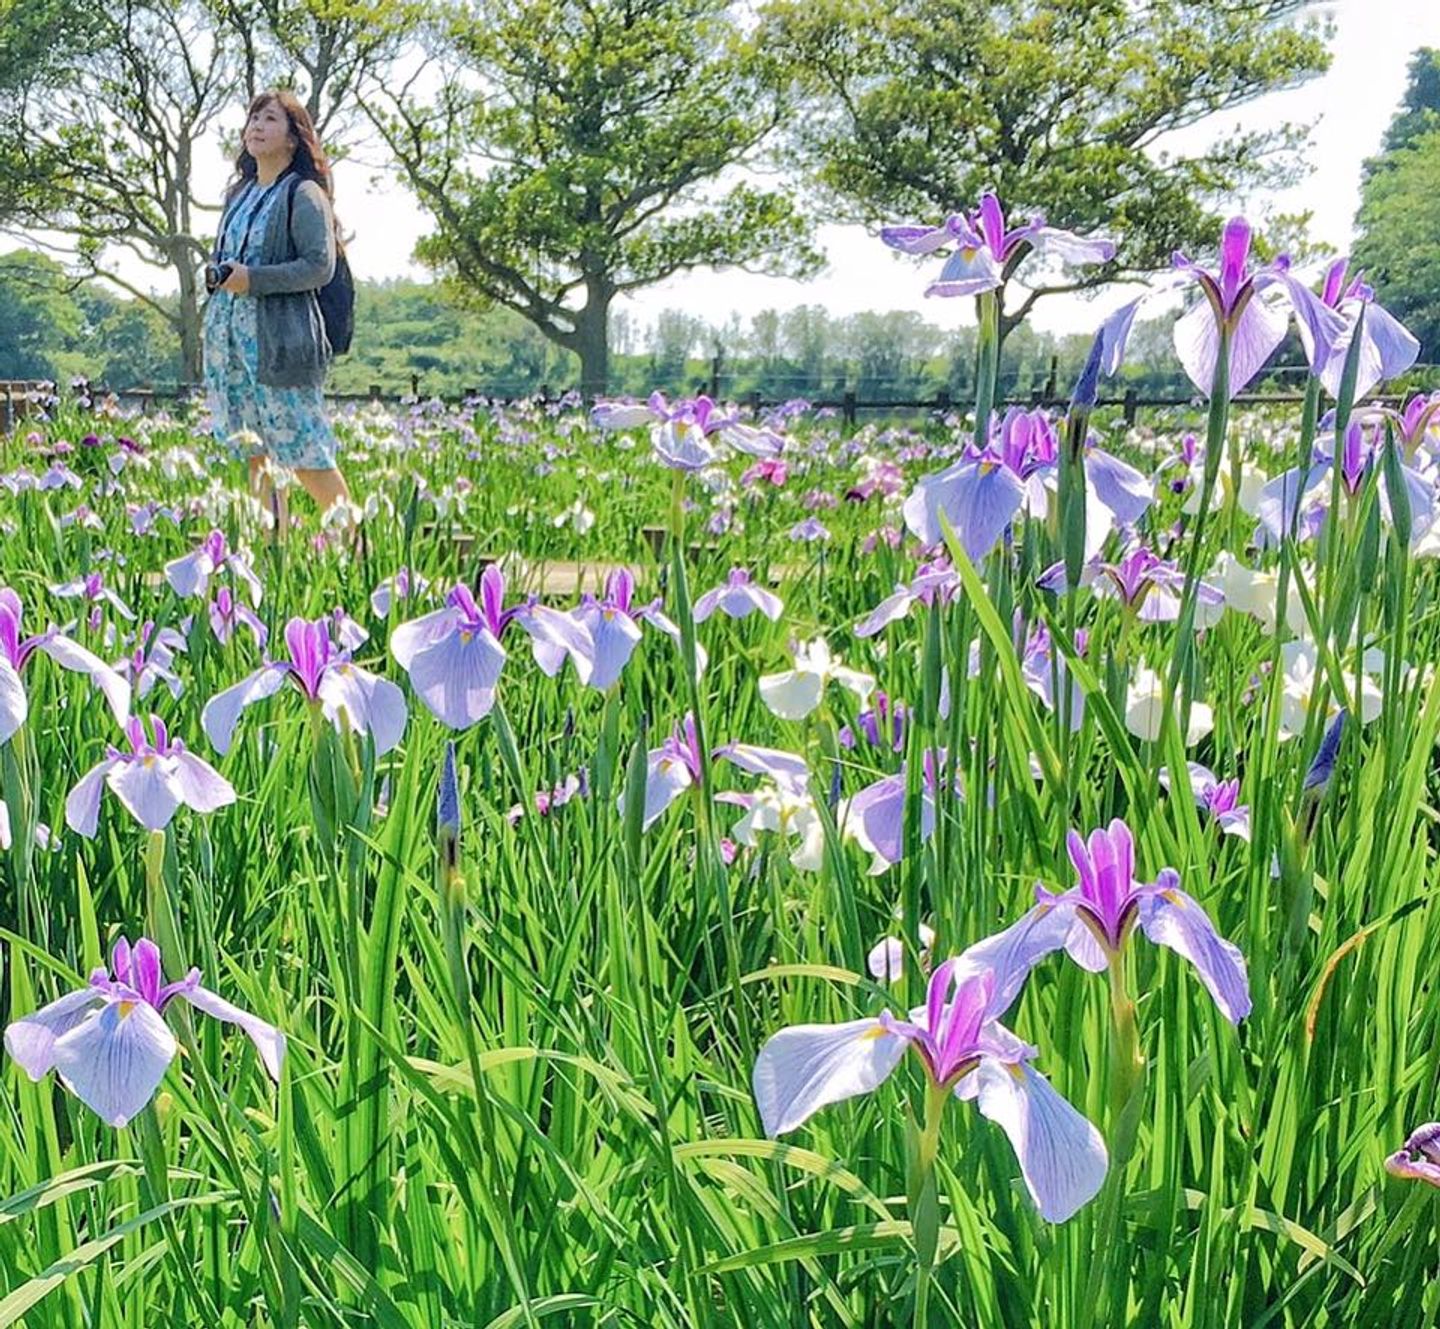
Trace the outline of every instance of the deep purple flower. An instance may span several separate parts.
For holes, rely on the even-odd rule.
[[[100,604],[107,603],[126,620],[135,621],[136,615],[119,597],[114,590],[105,585],[103,575],[99,572],[92,572],[81,577],[49,587],[51,593],[61,598],[81,598],[91,605],[89,624],[92,631],[98,628],[100,620]]]
[[[837,812],[837,821],[842,832],[852,837],[872,857],[871,874],[882,873],[902,859],[907,776],[903,766],[900,772],[875,781],[844,802]],[[953,797],[962,797],[962,787],[957,773],[949,771],[945,752],[929,749],[924,753],[921,786],[920,835],[926,841],[934,834],[939,796],[948,787]]]
[[[1248,842],[1251,838],[1250,807],[1239,802],[1240,779],[1219,780],[1211,770],[1196,762],[1187,762],[1188,785],[1197,807],[1209,814],[1224,834],[1234,835]],[[1162,768],[1160,772],[1160,783],[1168,790],[1171,786],[1171,779],[1168,769]]]
[[[251,1039],[268,1074],[278,1082],[286,1049],[285,1036],[268,1023],[244,1011],[200,985],[201,972],[194,968],[179,982],[164,984],[159,948],[147,938],[139,938],[133,949],[123,935],[113,946],[110,968],[98,967],[90,976],[89,985],[11,1023],[4,1033],[5,1050],[37,1082],[53,1067],[67,1087],[110,1126],[124,1126],[149,1103],[177,1052],[177,1042],[162,1017],[167,1004],[177,996],[220,1021],[236,1025]]]
[[[317,706],[338,729],[345,722],[352,730],[373,735],[377,753],[383,755],[398,744],[405,728],[407,713],[403,693],[396,685],[352,664],[347,651],[338,650],[330,639],[326,617],[311,621],[296,617],[287,622],[284,635],[289,657],[269,662],[237,684],[214,695],[202,711],[202,726],[218,753],[228,752],[236,723],[244,708],[275,694],[290,680],[310,703]]]
[[[131,685],[99,657],[50,626],[46,632],[28,637],[22,635],[22,606],[18,595],[8,587],[0,586],[0,744],[10,739],[28,715],[28,702],[21,678],[23,670],[39,651],[63,667],[88,676],[105,697],[117,721],[123,724],[130,710]]]
[[[208,616],[214,636],[221,645],[228,645],[238,627],[242,625],[249,629],[253,636],[257,647],[262,651],[268,638],[268,628],[249,608],[236,598],[228,587],[218,587],[208,607]]]
[[[184,690],[184,683],[172,669],[175,654],[185,652],[187,648],[184,636],[176,629],[167,627],[156,630],[153,621],[147,620],[138,630],[134,649],[129,656],[115,662],[116,672],[129,679],[136,697],[143,700],[150,693],[157,680],[165,682],[172,696],[178,698]]]

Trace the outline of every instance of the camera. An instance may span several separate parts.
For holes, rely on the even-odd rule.
[[[216,264],[207,262],[204,269],[204,281],[206,292],[212,294],[229,278],[234,266],[228,262]]]

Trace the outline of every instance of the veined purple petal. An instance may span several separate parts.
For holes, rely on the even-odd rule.
[[[399,744],[407,722],[407,708],[402,691],[394,684],[352,664],[344,663],[327,667],[319,680],[319,695],[325,713],[332,723],[338,723],[339,713],[344,710],[353,729],[373,736],[377,755],[383,755]]]
[[[1314,293],[1308,286],[1287,274],[1276,274],[1275,279],[1285,288],[1297,318],[1297,330],[1313,374],[1320,375],[1346,331],[1345,321],[1330,303]]]
[[[863,1019],[835,1025],[802,1025],[783,1029],[771,1037],[759,1052],[752,1076],[753,1090],[766,1136],[775,1137],[798,1128],[819,1109],[874,1090],[889,1077],[904,1056],[908,1041],[887,1031],[879,1019]]]
[[[457,609],[448,605],[395,627],[389,641],[389,650],[400,666],[409,672],[418,654],[433,647],[457,631],[463,616]]]
[[[39,1081],[54,1065],[54,1041],[90,1017],[105,998],[95,987],[86,987],[69,993],[40,1009],[11,1023],[5,1030],[4,1043],[7,1052],[25,1071],[33,1081]]]
[[[1100,448],[1089,448],[1085,458],[1085,479],[1096,495],[1117,521],[1129,525],[1137,524],[1153,502],[1153,483],[1132,466]]]
[[[279,1081],[286,1048],[285,1035],[267,1022],[243,1010],[203,987],[182,985],[176,993],[196,1008],[219,1020],[236,1025],[248,1036],[254,1045],[267,1072],[274,1081]]]
[[[216,565],[207,546],[203,544],[191,553],[166,563],[164,567],[165,577],[176,594],[182,598],[206,594],[210,576],[214,573]]]
[[[862,789],[847,801],[843,828],[855,835],[864,847],[876,854],[888,864],[898,863],[903,855],[903,833],[905,792],[905,776],[900,774],[881,778]]]
[[[180,795],[169,776],[168,761],[151,756],[114,762],[105,781],[129,812],[147,829],[153,831],[165,829],[180,805]]]
[[[593,647],[593,665],[589,685],[603,691],[618,680],[641,637],[640,628],[629,615],[619,611],[595,608],[578,610],[589,632]]]
[[[907,587],[899,586],[895,592],[883,600],[863,619],[855,625],[854,632],[857,637],[866,638],[877,634],[890,624],[904,618],[918,598]]]
[[[266,666],[212,697],[202,710],[202,727],[214,748],[223,755],[228,752],[239,716],[244,708],[273,695],[283,687],[290,674],[289,666],[283,663],[274,663]]]
[[[56,1039],[53,1050],[54,1065],[69,1089],[108,1124],[118,1127],[126,1124],[148,1104],[175,1055],[177,1043],[160,1014],[145,1001],[108,1000],[97,1013]]]
[[[598,402],[591,409],[591,422],[598,428],[611,430],[634,427],[651,423],[655,417],[649,404],[616,402]]]
[[[979,1111],[1003,1129],[1015,1151],[1026,1185],[1042,1216],[1049,1222],[1064,1222],[1099,1192],[1108,1170],[1108,1155],[1101,1133],[1037,1072],[1023,1062],[1007,1062],[985,1057],[976,1072]]]
[[[880,231],[880,239],[889,247],[914,255],[930,253],[940,248],[971,239],[973,234],[965,220],[957,215],[949,218],[938,227],[914,226],[907,225],[883,227]]]
[[[1250,225],[1245,218],[1237,216],[1230,219],[1223,228],[1220,252],[1219,286],[1227,318],[1233,311],[1239,294],[1248,276],[1248,260],[1252,237]]]
[[[7,659],[0,655],[0,744],[5,743],[23,724],[28,714],[28,703],[25,690],[18,674]]]
[[[732,741],[714,752],[717,758],[726,760],[747,773],[771,779],[785,791],[797,794],[804,793],[808,786],[810,774],[806,759],[801,755],[781,750]]]
[[[1341,306],[1346,332],[1337,338],[1320,374],[1322,383],[1333,398],[1338,395],[1350,341],[1362,308],[1365,315],[1360,329],[1361,343],[1355,389],[1355,400],[1360,401],[1381,382],[1390,380],[1405,372],[1419,358],[1419,341],[1379,304],[1349,298]]]
[[[666,747],[651,751],[648,757],[642,830],[648,830],[653,824],[695,781],[686,763],[678,759]],[[619,805],[623,816],[623,795]]]
[[[450,633],[412,656],[408,669],[410,681],[420,699],[433,714],[452,729],[462,730],[476,723],[492,709],[498,680],[507,655],[488,630],[461,629]]]
[[[559,672],[567,656],[572,661],[577,676],[583,685],[590,682],[594,671],[595,655],[594,641],[586,625],[570,615],[546,606],[535,604],[517,616],[515,622],[531,636],[534,659],[547,675],[552,676]]]
[[[979,249],[959,248],[949,256],[936,279],[925,290],[925,296],[951,297],[978,295],[998,288],[1003,282],[1003,269],[987,246]]]
[[[1160,883],[1161,889],[1142,898],[1139,907],[1139,922],[1147,937],[1154,943],[1168,947],[1192,963],[1223,1015],[1236,1025],[1251,1012],[1251,1001],[1244,957],[1236,946],[1218,935],[1205,912],[1195,900],[1175,885],[1169,884],[1162,872]]]
[[[943,511],[972,562],[979,562],[989,553],[1018,512],[1026,493],[1020,479],[1008,468],[989,461],[966,460],[920,480],[901,508],[907,525],[924,546],[933,546],[943,538],[938,514]]]
[[[118,723],[123,725],[129,713],[131,698],[131,685],[101,659],[83,646],[62,635],[48,635],[37,643],[37,648],[64,668],[87,675],[106,699]]]
[[[93,838],[96,834],[100,804],[107,776],[120,760],[112,758],[99,763],[80,779],[67,796],[64,810],[66,822],[72,830],[87,838]]]
[[[1080,235],[1070,231],[1042,225],[1029,233],[1029,241],[1037,253],[1052,255],[1069,264],[1098,264],[1107,262],[1115,257],[1116,244],[1107,238]]]
[[[236,802],[236,793],[231,784],[203,759],[188,751],[179,751],[172,756],[174,786],[184,803],[194,811],[209,813]]]
[[[1003,1014],[1016,1000],[1030,972],[1039,961],[1064,946],[1073,916],[1073,908],[1038,904],[1011,926],[966,948],[957,959],[957,971],[968,975],[987,970],[995,975],[990,1014],[997,1017]]]

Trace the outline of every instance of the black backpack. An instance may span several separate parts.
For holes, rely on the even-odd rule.
[[[355,296],[353,276],[342,247],[337,243],[336,263],[334,273],[328,284],[316,291],[316,298],[333,356],[343,355],[350,350],[353,337]],[[297,175],[290,186],[287,198],[287,235],[293,218],[293,200],[301,178]]]

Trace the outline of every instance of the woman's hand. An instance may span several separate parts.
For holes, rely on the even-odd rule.
[[[231,273],[218,289],[235,294],[248,294],[250,287],[249,272],[245,265],[237,263],[233,265]]]

